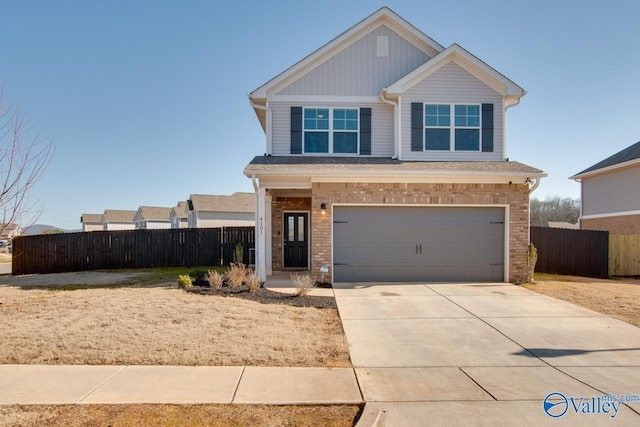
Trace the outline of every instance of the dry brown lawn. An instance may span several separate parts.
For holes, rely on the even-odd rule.
[[[325,426],[329,427],[352,426],[360,408],[356,405],[342,406],[263,406],[241,405],[71,405],[49,406],[26,406],[0,406],[0,426],[38,427],[43,426],[57,427],[130,426],[221,426]]]
[[[613,280],[543,274],[535,274],[535,285],[527,284],[521,285],[531,290],[553,297],[567,301],[640,327],[640,279],[617,279]]]
[[[237,298],[198,295],[178,290],[175,286],[84,289],[67,291],[0,285],[0,364],[90,364],[182,365],[228,366],[233,365],[272,366],[350,366],[348,347],[337,310],[262,304]]]

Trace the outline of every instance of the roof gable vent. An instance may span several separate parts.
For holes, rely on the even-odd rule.
[[[389,45],[388,36],[378,36],[377,39],[377,57],[388,57],[389,49]]]

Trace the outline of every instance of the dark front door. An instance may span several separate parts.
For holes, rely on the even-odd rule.
[[[308,268],[308,213],[284,213],[284,268]]]

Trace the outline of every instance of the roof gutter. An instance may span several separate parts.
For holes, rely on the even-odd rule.
[[[398,112],[399,103],[386,99],[384,95],[386,91],[386,88],[382,90],[379,96],[379,100],[384,103],[394,106],[394,128],[397,130],[394,133],[394,159],[398,159],[400,156],[400,142],[401,138],[400,134],[399,111]]]

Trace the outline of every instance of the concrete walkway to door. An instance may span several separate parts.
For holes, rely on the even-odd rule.
[[[592,311],[509,284],[406,284],[338,283],[333,286],[360,387],[367,405],[357,426],[496,425],[520,426],[547,425],[640,425],[640,401],[606,406],[602,395],[640,395],[640,329]],[[549,417],[543,407],[543,399],[553,391],[563,394],[548,406]]]

